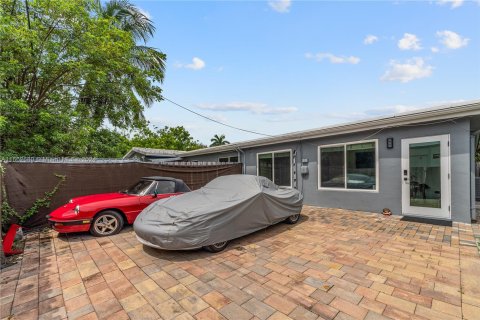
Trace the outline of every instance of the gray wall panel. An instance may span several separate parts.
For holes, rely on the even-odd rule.
[[[304,203],[322,207],[341,208],[380,213],[384,207],[390,208],[394,214],[401,214],[401,189],[402,185],[401,166],[401,139],[450,134],[451,170],[451,192],[452,220],[463,222],[470,222],[470,124],[470,120],[467,118],[459,120],[396,128],[328,137],[312,140],[294,142],[248,149],[244,149],[246,160],[246,174],[256,174],[256,153],[289,149],[296,150],[297,154],[296,158],[297,188],[304,193]],[[351,142],[378,139],[379,167],[379,192],[335,190],[318,190],[318,146],[339,143]],[[300,174],[301,158],[308,158],[309,174],[304,176]],[[219,155],[196,156],[190,159],[204,161],[217,161]],[[394,138],[394,149],[386,149],[386,140],[388,136]]]

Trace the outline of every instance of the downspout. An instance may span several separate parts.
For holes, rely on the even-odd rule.
[[[470,144],[471,142],[471,203],[470,207],[471,211],[471,220],[476,220],[477,215],[476,208],[476,196],[479,190],[476,190],[477,184],[477,179],[480,179],[477,177],[478,171],[477,173],[476,155],[477,149],[480,142],[480,130],[471,133],[471,139]]]
[[[245,160],[246,162],[245,152],[238,147],[239,146],[234,145],[237,151],[237,153],[240,160],[241,158],[241,154],[243,154],[242,169],[242,174],[245,174],[246,172],[246,165]]]

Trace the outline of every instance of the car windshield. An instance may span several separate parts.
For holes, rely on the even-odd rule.
[[[123,192],[123,193],[135,195],[141,195],[145,194],[150,187],[153,181],[149,180],[141,180],[135,184]]]

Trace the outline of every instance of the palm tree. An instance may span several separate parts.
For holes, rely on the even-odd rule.
[[[117,27],[122,30],[130,32],[136,41],[143,41],[144,45],[152,37],[155,31],[155,27],[152,20],[147,16],[140,9],[133,5],[127,0],[111,0],[102,6],[99,0],[97,3],[98,11],[99,15],[105,18],[113,18]],[[162,72],[163,75],[165,68],[166,55],[154,48],[143,45],[136,45],[133,49],[133,62],[139,67],[146,70],[157,70]]]
[[[210,147],[223,145],[231,143],[228,141],[224,139],[226,138],[224,134],[219,135],[215,134],[213,138],[211,139],[212,145],[211,143]]]
[[[147,41],[152,37],[155,31],[155,27],[153,21],[137,7],[130,3],[129,0],[110,0],[102,5],[101,0],[96,0],[94,10],[95,14],[102,18],[110,19],[117,28],[130,33],[136,44],[131,49],[130,53],[132,65],[148,74],[151,81],[156,81],[162,83],[164,78],[166,55],[160,51],[152,47],[146,45]],[[109,118],[105,111],[110,102],[101,92],[111,92],[114,97],[116,88],[113,83],[97,83],[91,82],[87,79],[80,95],[80,99],[90,112],[93,119],[97,120],[100,125],[105,117]],[[154,89],[137,79],[132,78],[132,92],[128,94],[124,92],[124,96],[128,97],[122,105],[122,108],[129,109],[131,115],[142,122],[143,116],[143,108],[138,100],[141,99],[145,105],[149,106],[156,100],[161,99],[160,89]]]

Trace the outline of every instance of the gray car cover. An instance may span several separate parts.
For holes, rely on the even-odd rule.
[[[267,178],[250,175],[230,175],[216,178],[201,189],[155,202],[143,210],[134,222],[134,229],[140,242],[148,246],[170,250],[180,250],[197,248],[240,237],[279,222],[292,215],[299,214],[302,208],[303,198],[302,194],[297,190],[289,188],[280,188]]]

